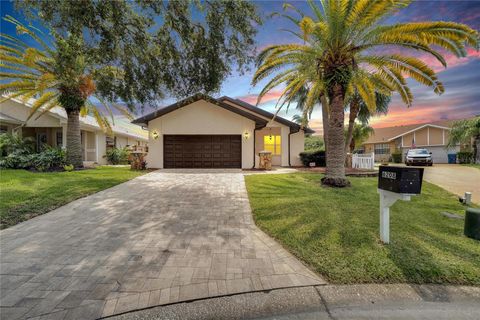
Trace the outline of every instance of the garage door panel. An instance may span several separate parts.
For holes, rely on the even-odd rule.
[[[241,135],[164,135],[164,168],[241,168]]]

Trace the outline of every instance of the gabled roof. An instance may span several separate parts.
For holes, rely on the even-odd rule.
[[[175,103],[165,107],[159,109],[151,113],[136,119],[131,123],[140,124],[148,124],[148,122],[154,119],[162,116],[176,110],[195,102],[200,100],[204,100],[220,107],[229,111],[237,114],[249,119],[255,122],[257,128],[263,127],[269,122],[264,119],[223,102],[216,99],[210,96],[200,93],[194,95],[179,101]]]
[[[294,132],[298,132],[302,127],[298,124],[286,119],[279,116],[275,116],[275,115],[265,110],[238,99],[234,99],[227,96],[222,96],[217,100],[224,101],[228,101],[234,103],[243,107],[248,110],[252,111],[269,119],[273,119],[277,122],[285,125],[290,127]],[[307,133],[314,133],[315,131],[309,128],[302,128]]]
[[[453,121],[447,120],[449,121],[441,121],[429,123],[414,124],[410,125],[399,126],[380,128],[375,128],[373,133],[367,140],[364,144],[375,143],[380,143],[392,141],[400,137],[426,127],[432,127],[442,129],[450,130],[451,125]]]

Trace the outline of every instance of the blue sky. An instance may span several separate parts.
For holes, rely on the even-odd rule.
[[[389,115],[375,118],[371,121],[374,127],[380,127],[468,117],[480,114],[480,53],[471,49],[467,58],[458,59],[447,53],[448,68],[446,70],[430,57],[413,51],[414,56],[420,57],[437,71],[440,79],[445,84],[446,92],[440,96],[433,94],[432,90],[409,80],[415,98],[413,106],[407,109],[396,96],[392,99]],[[477,30],[480,30],[480,1],[417,1],[384,22],[389,23],[413,21],[438,20],[451,21],[464,23]],[[228,77],[222,86],[218,96],[226,95],[244,100],[255,104],[257,95],[262,87],[263,82],[253,88],[250,84],[254,69],[242,75],[235,73]],[[259,31],[256,38],[258,50],[272,44],[285,43],[297,41],[293,36],[280,30],[292,27],[291,23],[284,18],[276,16],[266,20],[263,26],[259,26]],[[283,1],[255,1],[263,15],[267,16],[276,11],[282,11]],[[276,100],[280,91],[275,89],[270,95],[266,96],[259,106],[274,113]],[[6,1],[1,1],[2,16],[9,14],[23,21],[20,13],[14,11],[12,4]],[[321,119],[320,110],[313,112],[311,126],[321,133]],[[310,12],[306,3],[302,1],[289,1],[307,14]],[[3,32],[13,34],[14,30],[2,21],[1,26]],[[288,112],[281,110],[280,115],[290,118],[296,113],[292,107]],[[159,102],[159,106],[168,104],[173,100],[168,99]]]

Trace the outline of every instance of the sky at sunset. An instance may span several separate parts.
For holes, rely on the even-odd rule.
[[[382,127],[470,117],[480,114],[480,53],[470,48],[467,57],[459,59],[451,54],[445,54],[448,65],[446,70],[433,57],[415,51],[411,51],[413,55],[420,58],[438,72],[439,79],[444,83],[446,91],[443,95],[439,96],[433,93],[432,89],[418,84],[412,80],[408,80],[414,96],[413,106],[409,108],[402,104],[398,96],[393,97],[388,115],[374,118],[370,123],[375,127]],[[417,1],[385,21],[386,24],[413,21],[440,20],[464,23],[477,30],[480,30],[480,1]],[[297,42],[298,40],[281,29],[294,27],[291,23],[284,18],[277,16],[266,20],[263,26],[259,26],[259,31],[257,37],[257,51],[269,45],[283,43]],[[257,100],[257,95],[266,81],[262,82],[255,87],[250,86],[253,70],[241,75],[233,74],[226,80],[217,96],[225,95],[243,100],[255,104]],[[266,16],[276,11],[282,11],[283,1],[256,1],[260,11]],[[266,96],[258,106],[275,113],[275,105],[281,91],[279,87]],[[21,15],[13,10],[12,3],[1,1],[2,16],[9,14],[22,20]],[[313,114],[310,126],[321,135],[321,115],[319,108]],[[301,1],[288,1],[309,15],[310,12],[306,3]],[[296,113],[293,106],[288,111],[282,110],[279,114],[289,119]],[[159,102],[159,106],[166,105],[173,101],[169,99]],[[2,21],[2,32],[14,32],[6,29],[6,25]]]

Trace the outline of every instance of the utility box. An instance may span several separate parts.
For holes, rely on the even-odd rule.
[[[423,173],[423,168],[400,167],[390,166],[379,166],[378,187],[379,189],[388,191],[396,193],[409,194],[420,194],[422,185]]]

